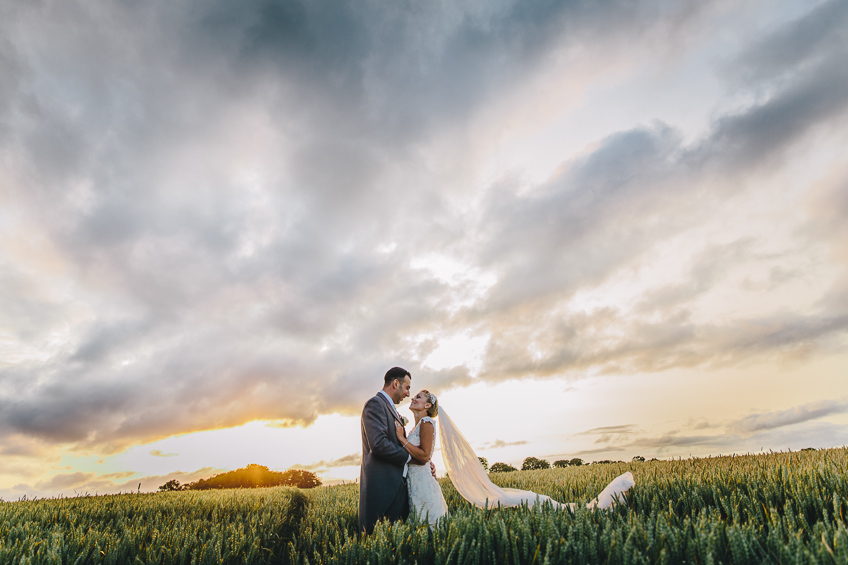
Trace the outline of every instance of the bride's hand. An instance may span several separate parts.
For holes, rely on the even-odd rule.
[[[396,426],[396,430],[397,436],[399,440],[403,441],[406,439],[405,434],[405,430],[401,424],[397,422],[395,422]]]

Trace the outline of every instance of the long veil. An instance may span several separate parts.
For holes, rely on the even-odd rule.
[[[547,496],[524,490],[499,487],[491,482],[481,463],[468,442],[441,406],[439,410],[440,435],[444,462],[451,481],[462,497],[480,508],[501,506],[506,507],[528,504],[529,506],[549,500],[557,508],[575,508],[573,503],[564,504],[556,501]],[[587,508],[605,508],[611,506],[619,496],[635,484],[632,474],[628,471],[616,478],[593,500],[587,504]]]

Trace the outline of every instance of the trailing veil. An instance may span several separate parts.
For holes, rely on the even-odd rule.
[[[500,506],[504,507],[519,506],[523,504],[530,506],[549,501],[556,507],[574,509],[575,503],[561,503],[543,495],[529,491],[500,487],[492,483],[478,458],[465,438],[456,427],[441,405],[439,411],[440,434],[443,459],[451,481],[462,497],[480,508]],[[632,474],[628,471],[616,478],[593,500],[586,505],[587,508],[607,508],[623,497],[623,493],[635,484]]]

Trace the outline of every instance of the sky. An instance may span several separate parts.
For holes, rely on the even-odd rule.
[[[848,65],[848,3],[841,1],[583,1],[397,2],[7,0],[0,5],[0,499],[155,490],[171,478],[186,482],[253,463],[275,469],[310,468],[328,484],[358,478],[361,448],[359,414],[392,365],[409,369],[414,390],[430,389],[481,457],[518,466],[526,458],[603,460],[660,459],[848,445]]]

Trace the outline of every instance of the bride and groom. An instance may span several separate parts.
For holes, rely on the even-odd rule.
[[[413,511],[432,525],[448,511],[439,483],[435,480],[435,468],[430,460],[436,444],[436,422],[432,419],[438,416],[443,459],[451,481],[461,496],[478,507],[533,505],[549,500],[556,508],[574,508],[575,504],[564,504],[534,492],[499,487],[491,482],[469,443],[457,429],[431,392],[422,389],[411,401],[410,409],[415,416],[415,426],[407,437],[404,420],[394,406],[410,395],[411,374],[403,368],[394,367],[386,373],[382,390],[366,402],[361,416],[362,458],[360,478],[359,533],[371,533],[377,521],[383,518],[392,521],[404,519]],[[632,473],[626,472],[612,481],[587,507],[606,508],[634,484]]]

